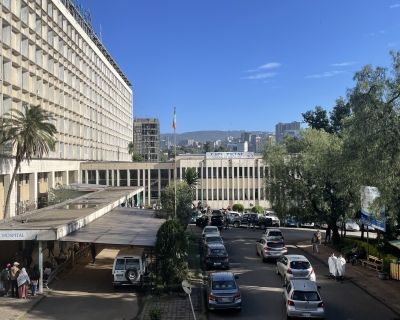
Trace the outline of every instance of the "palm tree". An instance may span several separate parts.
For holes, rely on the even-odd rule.
[[[128,152],[131,156],[132,155],[135,153],[135,149],[133,141],[128,143],[128,148],[127,146],[128,150]]]
[[[15,152],[15,166],[4,207],[3,220],[6,216],[11,195],[16,175],[22,163],[25,159],[28,163],[35,158],[40,159],[49,154],[49,152],[54,150],[56,139],[54,135],[57,133],[56,127],[48,121],[54,120],[53,116],[39,106],[30,106],[24,105],[24,112],[12,108],[11,113],[5,113],[3,120],[4,122],[1,128],[3,136],[0,139],[0,144],[11,143]]]
[[[184,181],[193,189],[195,189],[198,183],[199,177],[197,170],[194,168],[188,168],[183,178]]]

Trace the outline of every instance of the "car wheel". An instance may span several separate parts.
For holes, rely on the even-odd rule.
[[[137,280],[139,276],[139,273],[137,269],[133,267],[126,270],[125,277],[128,281],[133,282]]]
[[[234,225],[235,228],[237,228],[241,225],[240,224],[239,222],[235,222]]]
[[[265,230],[265,228],[266,228],[264,223],[261,223],[259,226],[261,230]]]

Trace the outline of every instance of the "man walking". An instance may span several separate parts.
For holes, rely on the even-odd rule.
[[[312,252],[315,253],[315,251],[318,255],[319,253],[318,246],[319,240],[318,242],[318,237],[316,233],[315,232],[311,240],[312,246]]]
[[[1,280],[3,284],[4,294],[6,297],[8,294],[8,292],[10,287],[11,275],[10,270],[11,264],[7,264],[5,269],[2,270],[1,275]]]
[[[19,297],[18,290],[18,286],[17,279],[19,275],[20,271],[19,267],[18,269],[19,264],[18,262],[14,262],[14,266],[11,269],[11,293],[12,297],[16,297],[17,298]],[[14,295],[14,291],[15,289],[15,293]]]
[[[92,258],[92,266],[94,265],[96,256],[96,250],[95,243],[91,243],[90,246],[90,250]]]
[[[335,280],[337,275],[337,257],[336,257],[333,252],[330,257],[328,259],[328,264],[330,273],[333,280]]]
[[[26,264],[25,264],[27,269],[30,269],[30,266],[33,260],[32,258],[33,250],[32,246],[29,244],[27,244],[23,250],[23,257],[24,263],[26,260]]]

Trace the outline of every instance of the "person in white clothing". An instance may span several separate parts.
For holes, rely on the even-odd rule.
[[[336,257],[333,252],[329,258],[328,257],[328,262],[329,270],[331,275],[334,280],[336,279],[337,271],[337,257]]]
[[[344,259],[342,255],[339,255],[336,262],[337,264],[337,270],[341,284],[343,281],[343,277],[345,273],[346,264],[346,260]]]

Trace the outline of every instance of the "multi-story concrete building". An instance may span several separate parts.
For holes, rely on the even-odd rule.
[[[120,163],[88,162],[82,163],[82,182],[86,183],[119,186],[143,186],[145,191],[136,198],[137,204],[151,205],[160,199],[161,190],[174,180],[174,172],[176,172],[176,179],[180,181],[188,168],[196,168],[200,178],[196,188],[194,202],[201,201],[205,205],[214,208],[224,208],[235,203],[242,203],[246,209],[258,204],[268,209],[270,205],[264,190],[264,175],[266,167],[261,155],[248,152],[210,152],[205,154],[193,154],[177,155],[176,160],[176,169],[174,162],[156,163]]]
[[[52,114],[55,119],[54,123],[58,131],[56,149],[45,159],[32,161],[29,166],[24,161],[19,171],[11,198],[8,215],[12,216],[31,206],[37,206],[37,200],[58,182],[65,184],[73,182],[80,182],[79,167],[82,161],[130,161],[127,146],[132,139],[132,92],[129,81],[92,30],[90,14],[79,7],[75,7],[71,0],[3,0],[1,5],[2,13],[0,39],[2,50],[0,55],[1,79],[0,94],[0,116],[12,109],[22,110],[23,105],[39,105]],[[4,200],[9,186],[14,165],[13,150],[3,146],[0,151],[0,208],[4,208]]]
[[[276,125],[275,138],[276,136],[276,143],[278,143],[282,140],[284,135],[287,134],[293,135],[293,132],[297,132],[297,135],[300,131],[300,122],[292,121],[294,122],[288,123],[281,123],[281,122]]]
[[[144,161],[149,162],[159,162],[160,142],[160,127],[159,122],[157,118],[135,118],[133,125],[134,129],[133,140],[135,148],[136,153],[143,157]]]

